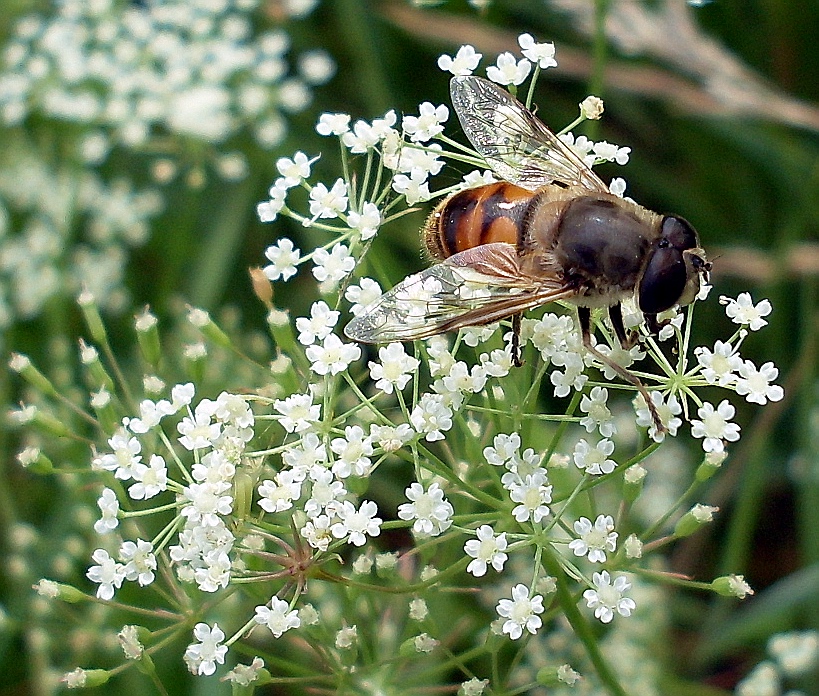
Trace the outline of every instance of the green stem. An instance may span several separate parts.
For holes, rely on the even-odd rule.
[[[590,624],[577,607],[577,603],[568,585],[569,581],[551,550],[545,549],[542,558],[543,564],[547,571],[557,579],[557,586],[556,595],[565,616],[578,638],[582,643],[590,660],[594,667],[601,682],[612,696],[629,696],[620,684],[600,650],[598,639]]]

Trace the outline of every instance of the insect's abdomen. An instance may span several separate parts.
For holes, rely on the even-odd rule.
[[[530,191],[506,182],[499,182],[459,192],[445,199],[428,218],[424,230],[424,242],[429,255],[436,259],[443,259],[465,250],[487,243],[502,242],[518,245],[526,213],[535,194]]]

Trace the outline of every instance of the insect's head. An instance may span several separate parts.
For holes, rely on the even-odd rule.
[[[694,228],[683,218],[672,215],[667,215],[662,218],[659,237],[654,242],[644,271],[640,280],[638,293],[640,310],[646,314],[656,314],[664,311],[677,304],[683,306],[692,303],[700,289],[702,279],[706,280],[710,266],[703,251],[699,246],[698,236]]]

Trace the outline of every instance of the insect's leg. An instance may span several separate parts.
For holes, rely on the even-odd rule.
[[[621,304],[617,303],[609,308],[609,316],[612,326],[619,341],[624,350],[628,350],[636,344],[640,335],[635,331],[626,331],[623,320]]]
[[[642,396],[649,410],[656,429],[660,434],[667,431],[660,418],[659,414],[646,389],[639,378],[607,356],[602,353],[591,343],[591,309],[586,307],[578,307],[578,314],[582,335],[583,344],[587,351],[593,355],[598,361],[609,367],[623,379],[634,386]]]
[[[512,315],[512,331],[511,348],[513,364],[517,367],[521,367],[524,363],[521,356],[520,336],[521,324],[521,312]]]

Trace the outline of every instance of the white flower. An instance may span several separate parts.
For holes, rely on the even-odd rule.
[[[124,566],[120,563],[116,562],[104,549],[96,549],[92,555],[93,560],[98,564],[90,567],[86,574],[89,580],[99,584],[96,594],[97,598],[104,600],[111,600],[115,593],[115,589],[120,588],[125,578],[125,573]]]
[[[403,131],[408,134],[413,142],[425,142],[443,132],[443,124],[448,119],[449,111],[445,105],[436,106],[429,102],[423,102],[419,107],[419,116],[404,116],[402,122]]]
[[[370,438],[385,452],[393,452],[397,451],[407,443],[414,438],[414,432],[411,426],[405,422],[397,426],[393,426],[387,425],[381,426],[374,424],[370,426]]]
[[[612,161],[618,164],[623,165],[627,164],[631,150],[629,147],[621,147],[615,144],[604,141],[600,141],[593,144],[592,151],[595,156],[595,163]]]
[[[483,453],[488,463],[497,466],[502,466],[513,457],[516,455],[521,445],[521,439],[519,433],[513,433],[509,435],[503,434],[497,434],[493,440],[493,446],[484,448]]]
[[[272,263],[262,269],[268,280],[275,281],[280,278],[285,281],[295,275],[297,270],[295,265],[299,263],[300,251],[294,247],[293,242],[288,238],[281,238],[275,244],[268,247],[265,251],[265,255]]]
[[[258,204],[256,210],[259,220],[264,223],[275,221],[281,211],[284,207],[286,201],[287,191],[285,187],[278,185],[281,181],[279,179],[269,190],[269,199]]]
[[[211,414],[197,408],[193,417],[187,416],[177,425],[177,429],[181,436],[178,441],[185,448],[192,451],[212,447],[219,438],[222,431],[222,425],[218,422],[212,422]]]
[[[530,634],[535,634],[542,624],[542,620],[538,615],[544,612],[543,599],[541,595],[535,595],[530,598],[528,586],[522,584],[517,584],[512,589],[512,599],[501,599],[496,608],[498,615],[505,620],[502,629],[513,640],[520,639],[525,628]]]
[[[611,193],[619,197],[624,198],[627,186],[627,182],[621,177],[613,177],[609,184],[609,189]]]
[[[519,504],[511,511],[517,522],[525,522],[531,518],[536,524],[549,514],[550,510],[547,504],[551,502],[552,486],[547,484],[547,475],[545,469],[539,469],[522,477],[514,476],[505,480],[510,482],[504,486],[509,489],[510,499],[514,502]]]
[[[331,333],[337,322],[340,316],[340,312],[336,310],[331,310],[326,302],[320,300],[312,304],[310,311],[310,318],[300,317],[296,319],[296,327],[299,332],[298,340],[302,345],[309,346],[316,342],[324,339]]]
[[[324,340],[322,344],[309,346],[305,351],[305,355],[311,363],[311,369],[318,375],[335,375],[345,370],[351,363],[359,358],[362,352],[358,345],[351,343],[345,343],[335,334],[330,334]]]
[[[302,432],[311,428],[320,418],[321,406],[313,403],[313,397],[311,393],[294,394],[283,400],[276,400],[273,408],[281,414],[280,423],[288,432]]]
[[[537,63],[542,70],[550,67],[554,67],[558,64],[554,58],[555,52],[555,48],[553,43],[536,43],[533,37],[527,33],[523,33],[518,38],[518,42],[522,50],[522,54],[533,63]]]
[[[486,572],[489,564],[497,571],[501,572],[508,556],[505,552],[507,548],[507,541],[505,532],[496,536],[491,526],[482,524],[476,531],[477,538],[468,540],[464,546],[465,553],[474,559],[467,565],[467,572],[471,573],[476,577],[482,577]]]
[[[133,478],[136,483],[130,486],[128,490],[129,497],[135,500],[146,500],[167,489],[168,478],[165,460],[159,455],[153,454],[147,466],[140,462],[133,467]]]
[[[309,546],[323,552],[327,551],[333,539],[331,530],[332,524],[331,518],[325,514],[318,514],[307,521],[304,526],[299,531],[300,535],[306,540]]]
[[[683,419],[676,417],[682,413],[682,408],[675,394],[670,394],[667,401],[664,400],[661,392],[655,390],[650,393],[650,397],[661,422],[670,436],[675,437]],[[638,426],[647,427],[649,436],[656,442],[663,442],[666,432],[658,431],[653,416],[642,395],[638,394],[635,400],[636,422]]]
[[[299,499],[301,492],[302,479],[291,469],[277,472],[273,480],[267,479],[263,480],[258,489],[260,497],[259,504],[264,510],[270,513],[280,512],[290,509],[294,501]]]
[[[323,248],[317,249],[314,253],[313,260],[315,265],[312,271],[313,276],[322,284],[322,293],[331,290],[355,268],[355,258],[351,255],[347,246],[337,242],[329,252]]]
[[[595,428],[599,429],[600,435],[604,437],[609,437],[616,433],[616,427],[611,412],[607,406],[608,389],[595,386],[588,395],[583,395],[580,405],[580,410],[589,415],[580,420],[580,425],[586,428],[587,432],[591,433]]]
[[[735,323],[742,325],[747,325],[750,330],[756,331],[764,327],[768,323],[763,317],[767,316],[772,310],[771,303],[766,299],[761,300],[758,304],[754,305],[750,293],[744,292],[739,295],[735,300],[722,295],[719,300],[721,304],[726,305],[726,314]]]
[[[594,610],[594,616],[604,623],[611,623],[615,612],[627,618],[637,606],[632,599],[625,597],[624,593],[630,589],[631,585],[627,580],[625,575],[618,575],[612,584],[609,572],[605,571],[593,573],[593,582],[596,588],[586,590],[583,595],[588,607]]]
[[[444,493],[437,482],[432,484],[426,492],[420,483],[414,481],[405,491],[405,495],[412,502],[399,505],[397,514],[399,518],[405,520],[415,520],[412,528],[414,533],[421,537],[437,536],[448,529],[452,523],[451,517],[454,513],[454,508],[444,497]]]
[[[615,470],[616,464],[614,460],[608,458],[614,451],[614,444],[611,440],[605,439],[601,440],[593,446],[584,439],[581,439],[576,445],[573,452],[573,459],[576,466],[591,475],[595,475],[608,474]]]
[[[476,52],[473,46],[469,45],[462,45],[458,50],[454,58],[444,54],[439,57],[437,63],[439,68],[444,71],[447,71],[457,76],[461,76],[470,75],[477,67],[483,54]]]
[[[394,389],[403,390],[412,377],[413,373],[418,369],[421,361],[405,353],[402,343],[392,343],[379,349],[379,357],[380,363],[369,362],[370,376],[375,383],[376,388],[388,394],[392,394]]]
[[[332,472],[339,478],[347,478],[352,475],[359,476],[366,476],[370,474],[371,461],[368,457],[374,453],[371,439],[365,435],[363,429],[357,425],[345,427],[345,436],[341,438],[334,438],[331,442],[331,450],[338,456],[338,460],[333,464]]]
[[[503,85],[520,85],[526,78],[529,74],[531,67],[530,61],[524,58],[518,62],[513,54],[509,52],[504,52],[497,56],[496,66],[487,67],[487,77],[494,82]]]
[[[766,362],[758,370],[751,360],[745,360],[739,368],[739,375],[735,388],[738,395],[745,396],[747,401],[764,405],[769,401],[780,401],[784,395],[783,387],[771,383],[778,375],[778,370],[772,362]]]
[[[371,278],[365,277],[360,280],[358,285],[352,284],[347,287],[345,291],[345,297],[352,305],[350,309],[351,313],[355,316],[360,316],[370,305],[378,300],[382,294],[382,290],[379,284]]]
[[[419,202],[428,200],[431,196],[427,179],[427,173],[419,168],[415,168],[411,171],[409,177],[405,174],[398,174],[393,178],[392,187],[397,193],[405,196],[407,204],[411,206]]]
[[[259,678],[261,671],[264,667],[264,661],[256,655],[250,665],[237,664],[234,668],[225,675],[224,680],[239,687],[245,687],[249,686]]]
[[[813,670],[819,660],[819,633],[815,630],[808,630],[804,631],[793,631],[776,634],[769,639],[767,646],[768,653],[774,658],[784,674],[792,678],[801,676]]]
[[[316,130],[320,135],[325,136],[333,135],[340,136],[350,130],[349,125],[351,119],[350,115],[343,113],[322,113],[316,126]]]
[[[452,410],[444,402],[443,397],[436,394],[425,393],[414,408],[410,415],[410,422],[417,432],[425,435],[425,439],[429,442],[444,439],[443,431],[449,430],[452,426]]]
[[[614,519],[608,515],[599,515],[593,524],[588,518],[582,517],[574,523],[573,528],[578,537],[569,543],[569,549],[573,551],[576,556],[587,556],[590,562],[606,562],[606,551],[613,553],[616,549],[616,543],[618,535],[614,530]]]
[[[319,464],[324,464],[327,460],[327,453],[323,442],[316,433],[309,432],[298,441],[283,452],[282,459],[285,465],[295,470],[296,479],[303,480],[311,468]]]
[[[356,546],[363,546],[366,541],[366,536],[379,536],[382,522],[381,518],[375,516],[378,510],[376,503],[369,501],[363,501],[357,510],[351,501],[343,501],[336,511],[336,515],[340,521],[332,525],[331,530],[334,537],[338,539],[346,538],[347,542]]]
[[[713,352],[704,346],[695,347],[694,353],[702,369],[702,375],[708,383],[726,387],[737,379],[735,373],[742,366],[743,360],[729,342],[723,342],[718,340],[715,343]]]
[[[394,110],[389,110],[382,119],[375,119],[371,124],[361,120],[355,123],[352,131],[344,132],[341,136],[342,142],[354,154],[364,153],[374,147],[391,133],[397,120],[397,116]]]
[[[604,108],[603,100],[598,97],[593,95],[589,95],[578,105],[582,116],[589,120],[599,120],[603,114]],[[622,196],[622,192],[616,195]]]
[[[285,157],[279,158],[276,163],[277,169],[283,178],[283,187],[290,188],[298,185],[310,176],[311,166],[318,158],[319,156],[309,159],[305,153],[297,151],[292,159]]]
[[[377,205],[371,202],[365,202],[362,207],[361,212],[353,211],[349,213],[347,223],[351,228],[359,230],[362,241],[366,241],[374,237],[378,229],[382,222],[382,217]]]
[[[182,499],[191,503],[183,507],[180,514],[188,519],[191,523],[200,525],[204,527],[220,527],[223,523],[218,515],[228,515],[232,512],[233,502],[232,495],[222,495],[230,490],[230,482],[216,483],[206,482],[204,483],[192,483],[183,489]]]
[[[765,660],[758,664],[741,680],[737,684],[734,692],[735,696],[779,696],[783,693],[780,677],[775,665],[770,660]],[[695,1],[699,2],[704,0],[689,0],[689,3]]]
[[[703,448],[705,452],[722,452],[724,448],[723,440],[736,441],[740,438],[740,426],[729,421],[735,414],[735,409],[727,400],[723,400],[716,409],[708,402],[704,403],[698,410],[699,420],[695,419],[691,421],[691,432],[693,437],[703,438]]]
[[[136,542],[125,541],[120,545],[119,558],[124,564],[122,570],[126,579],[130,581],[137,581],[141,587],[151,584],[154,580],[155,576],[154,572],[157,567],[157,561],[153,552],[153,545],[149,542],[138,538]]]
[[[104,488],[97,504],[101,512],[101,518],[94,523],[94,530],[99,534],[105,534],[117,528],[118,524],[119,504],[116,494],[111,488]]]
[[[184,659],[190,671],[195,674],[202,675],[212,675],[216,670],[216,665],[224,663],[228,647],[221,644],[225,637],[224,633],[215,622],[212,628],[205,623],[198,623],[194,628],[194,636],[198,643],[194,643],[188,646],[185,652]]]
[[[270,630],[274,637],[278,638],[289,629],[299,627],[301,623],[297,610],[291,609],[286,601],[274,596],[271,600],[270,607],[264,605],[255,607],[255,614],[254,618],[257,624],[265,626]]]
[[[141,451],[141,445],[138,439],[129,435],[124,428],[120,428],[108,441],[108,445],[113,449],[112,453],[100,456],[96,461],[95,466],[106,471],[113,471],[117,479],[128,480],[133,477],[133,467],[142,460]]]
[[[335,218],[346,211],[348,203],[347,186],[342,178],[338,178],[329,190],[323,183],[319,183],[312,187],[309,194],[309,207],[312,220],[305,220],[304,224],[308,226],[311,222],[321,218]]]

